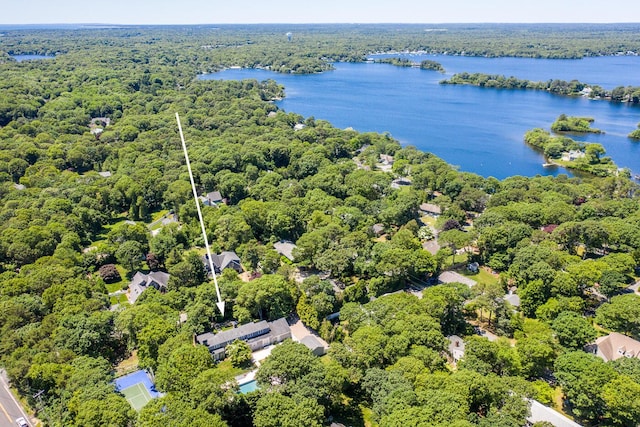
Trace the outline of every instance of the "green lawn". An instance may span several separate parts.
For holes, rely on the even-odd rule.
[[[105,285],[109,294],[110,294],[122,289],[122,280],[120,281],[108,284]]]
[[[453,270],[456,272],[475,281],[480,284],[493,284],[499,281],[498,277],[495,276],[489,272],[482,268],[480,268],[478,273],[473,273],[467,269],[467,265],[466,261],[468,253],[461,255],[456,255],[456,264],[458,267]],[[464,264],[459,265],[459,259],[461,264],[464,259]],[[451,257],[448,257],[450,266]],[[447,264],[445,261],[445,265]]]
[[[455,265],[462,265],[465,267],[461,267],[460,270],[466,270],[466,267],[468,259],[468,253],[462,253],[464,254],[455,255],[455,258],[451,256],[447,256],[444,260],[443,265],[443,269],[449,269],[452,267],[452,263],[455,259]],[[462,274],[462,271],[458,271],[460,269],[456,268],[455,270]]]
[[[121,265],[117,264],[116,263],[116,268],[120,274],[122,280],[108,284],[106,284],[106,286],[108,293],[112,293],[119,290],[123,289],[124,285],[129,283],[129,281],[127,277],[126,270]]]
[[[436,222],[436,218],[434,218],[434,217],[427,215],[420,217],[420,220],[423,224],[433,226],[431,227],[435,227]]]
[[[151,221],[149,222],[153,222],[160,219],[161,218],[165,215],[168,214],[169,210],[165,209],[152,213],[151,216]]]
[[[120,295],[115,295],[110,297],[110,303],[111,305],[120,304],[128,304],[128,300],[125,293]]]

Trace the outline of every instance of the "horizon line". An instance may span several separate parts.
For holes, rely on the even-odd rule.
[[[565,25],[569,24],[578,25],[604,25],[627,24],[640,24],[640,21],[621,21],[591,22],[587,21],[575,22],[542,21],[536,22],[494,21],[424,22],[384,22],[379,22],[233,22],[189,23],[119,23],[97,22],[49,22],[27,23],[0,23],[0,26],[29,26],[58,25],[125,26],[200,26],[223,25],[503,25],[507,24],[516,25]]]

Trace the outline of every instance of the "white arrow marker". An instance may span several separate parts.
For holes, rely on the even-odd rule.
[[[213,263],[209,244],[206,232],[197,192],[189,159],[187,149],[179,116],[179,115],[176,111],[176,118],[178,126],[189,175],[197,210],[198,215],[205,244],[210,270],[212,273],[218,302],[216,304],[220,312],[224,317],[225,302],[222,300]]]

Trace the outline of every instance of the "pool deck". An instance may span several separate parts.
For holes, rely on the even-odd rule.
[[[253,381],[257,372],[257,369],[244,374],[236,376],[235,378],[239,386],[247,383]]]

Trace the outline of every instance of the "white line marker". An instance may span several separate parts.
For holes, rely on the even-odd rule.
[[[205,226],[199,200],[195,184],[185,141],[179,115],[176,111],[176,118],[179,130],[179,132],[188,170],[198,215],[204,240],[210,269],[212,273],[218,301],[216,305],[221,314],[224,316],[225,302],[222,300],[218,284],[215,270],[213,265],[211,252],[205,228]]]

